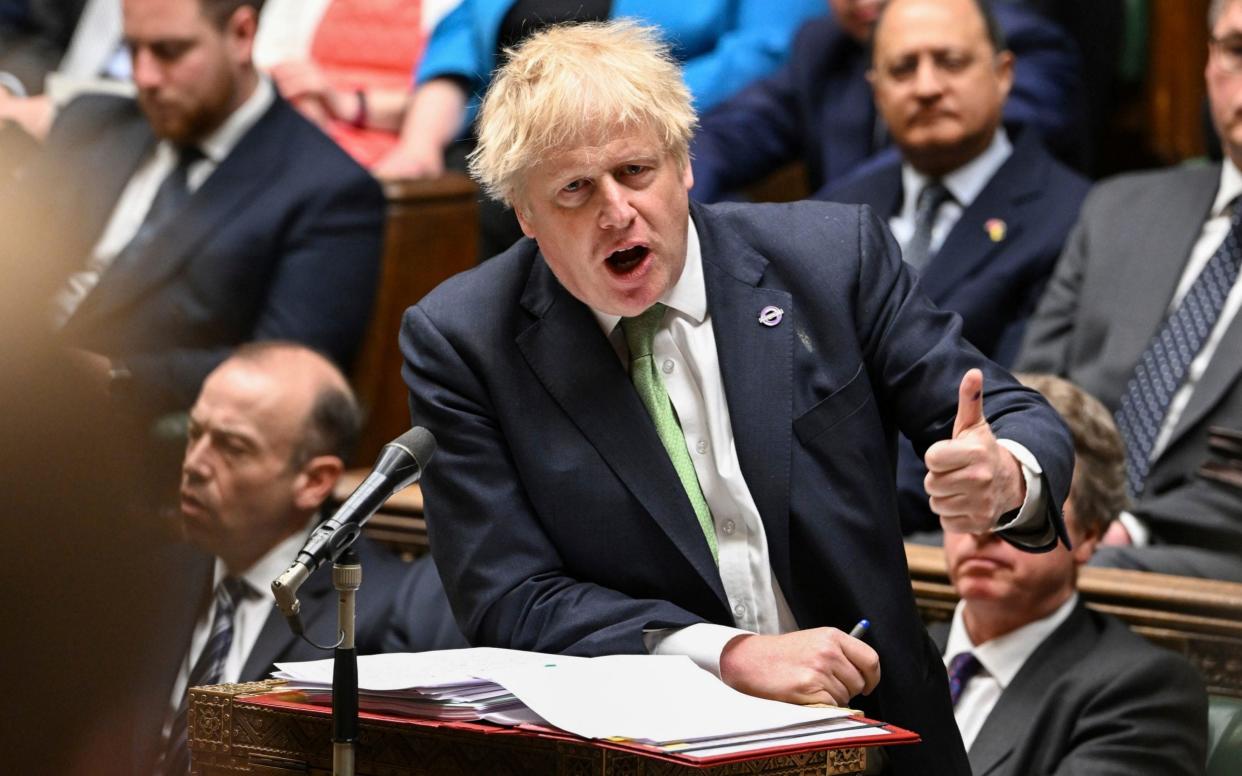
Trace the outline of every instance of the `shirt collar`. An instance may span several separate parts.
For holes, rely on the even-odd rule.
[[[991,143],[980,155],[943,177],[941,181],[963,209],[968,208],[1012,153],[1012,145],[1004,129],[1000,128],[995,133]],[[905,200],[903,207],[913,213],[916,198],[930,180],[929,176],[917,171],[907,162],[902,163],[902,181]]]
[[[706,318],[707,307],[700,241],[692,219],[688,219],[685,261],[681,275],[677,281],[663,296],[659,302],[689,318],[697,325]],[[593,315],[606,336],[610,335],[616,328],[622,316],[607,313],[591,308]]]
[[[1242,194],[1242,174],[1232,160],[1226,156],[1221,167],[1220,181],[1211,212],[1212,217],[1224,215],[1232,202]]]
[[[964,601],[959,601],[955,611],[944,655],[946,663],[958,654],[969,651],[973,653],[984,669],[1004,688],[1008,686],[1030,656],[1069,616],[1079,599],[1076,591],[1057,609],[1048,616],[1027,624],[1007,634],[978,645],[972,643],[963,623]]]
[[[213,164],[220,164],[231,152],[248,130],[254,126],[275,100],[275,91],[269,79],[265,75],[260,75],[256,87],[250,96],[218,127],[209,135],[198,143],[198,147]]]
[[[309,518],[306,529],[293,534],[276,545],[250,567],[241,577],[252,589],[268,600],[274,600],[271,590],[271,582],[287,570],[320,518],[318,511]],[[217,557],[215,561],[212,588],[213,592],[227,575],[228,571],[223,561]]]

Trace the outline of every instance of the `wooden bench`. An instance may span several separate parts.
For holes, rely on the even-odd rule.
[[[369,326],[353,370],[352,383],[367,417],[355,453],[354,465],[371,466],[381,447],[410,428],[407,394],[400,372],[402,361],[397,342],[402,313],[442,281],[476,265],[477,221],[477,189],[470,180],[461,174],[447,173],[438,179],[389,181],[384,184],[388,207],[384,252],[380,282]]]
[[[1081,570],[1078,583],[1080,593],[1090,607],[1116,615],[1126,621],[1136,632],[1185,656],[1200,669],[1212,694],[1242,698],[1242,584],[1115,569],[1087,567]],[[907,544],[906,552],[917,605],[926,623],[950,619],[958,597],[949,583],[942,548]]]

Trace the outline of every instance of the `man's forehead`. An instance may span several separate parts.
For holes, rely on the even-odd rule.
[[[986,26],[976,4],[969,0],[907,0],[903,3],[899,0],[890,6],[882,17],[876,33],[875,44],[877,53],[900,43],[903,47],[919,46],[931,48],[982,42],[987,40]]]
[[[261,371],[238,365],[227,365],[208,378],[197,402],[191,412],[191,418],[194,422],[214,429],[263,441],[271,441],[293,436],[295,431],[302,426],[308,408],[298,392],[285,389],[290,384],[276,380]]]
[[[1220,38],[1232,35],[1242,35],[1242,0],[1231,0],[1224,7],[1213,31],[1214,36]]]
[[[537,168],[554,179],[579,170],[584,173],[594,169],[608,168],[615,164],[635,159],[659,159],[667,153],[653,132],[636,131],[604,137],[583,138],[565,145],[548,153],[545,162]]]

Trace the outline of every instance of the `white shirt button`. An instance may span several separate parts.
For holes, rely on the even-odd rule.
[[[729,535],[733,534],[735,530],[736,526],[734,520],[726,520],[722,525],[722,530],[724,534]]]
[[[674,361],[670,359],[666,359],[662,364],[663,372],[666,374],[671,374],[674,370]]]
[[[746,615],[746,606],[740,603],[734,606],[733,611],[736,617],[740,618]]]
[[[696,444],[696,451],[701,455],[706,453],[708,449],[708,445],[706,440],[699,440]]]

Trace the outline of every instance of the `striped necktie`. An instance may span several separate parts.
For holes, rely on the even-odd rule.
[[[639,316],[621,319],[621,324],[630,352],[630,372],[631,380],[654,423],[659,437],[669,456],[690,501],[714,558],[718,562],[718,551],[713,520],[688,451],[683,433],[662,380],[656,368],[652,352],[654,336],[663,318],[665,306],[657,303]]]
[[[182,776],[189,771],[188,730],[189,688],[220,683],[224,665],[232,645],[236,607],[252,591],[245,582],[237,578],[227,577],[217,587],[215,593],[215,611],[207,639],[199,656],[189,674],[185,693],[173,717],[166,749],[160,766],[156,771],[164,776]]]

